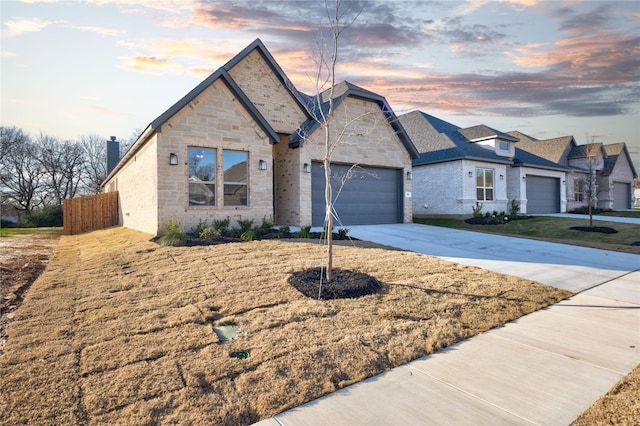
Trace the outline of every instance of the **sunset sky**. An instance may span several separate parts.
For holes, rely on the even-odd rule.
[[[626,142],[638,169],[640,165],[640,1],[541,1],[537,0],[395,1],[354,1],[347,5],[362,11],[355,23],[343,33],[337,77],[384,95],[398,114],[418,109],[463,127],[484,124],[503,131],[517,130],[541,139],[573,134],[579,144],[594,140],[606,143]],[[260,38],[299,90],[312,95],[314,88],[310,78],[315,68],[313,60],[319,28],[327,23],[322,1],[311,1],[99,0],[74,1],[36,0],[20,1],[0,0],[1,32],[1,125],[19,127],[34,135],[40,132],[70,140],[89,133],[126,139],[145,126],[255,39]]]

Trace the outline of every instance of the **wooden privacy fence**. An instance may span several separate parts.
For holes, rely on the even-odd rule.
[[[64,200],[63,209],[63,235],[73,235],[118,225],[118,191],[107,193]]]

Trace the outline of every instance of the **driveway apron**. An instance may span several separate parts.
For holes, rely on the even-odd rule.
[[[640,363],[640,256],[558,244],[412,224],[353,226],[348,233],[357,238],[521,277],[580,293],[573,297],[452,346],[263,421],[261,425],[382,425],[403,424],[422,425],[569,424],[590,406],[595,400]]]

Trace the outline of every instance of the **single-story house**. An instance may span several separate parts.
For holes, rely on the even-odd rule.
[[[573,136],[566,136],[544,140],[540,140],[519,132],[515,131],[507,133],[519,139],[518,148],[569,168],[566,181],[567,209],[569,211],[588,205],[589,200],[590,170],[595,170],[596,179],[595,186],[596,207],[604,209],[611,209],[618,210],[631,208],[633,197],[633,182],[637,175],[625,144],[621,143],[605,145],[601,143],[578,145]]]
[[[440,215],[462,217],[471,215],[475,207],[481,203],[484,212],[508,212],[512,200],[518,202],[522,213],[566,212],[566,197],[561,182],[565,180],[566,168],[554,163],[516,148],[517,138],[484,125],[462,128],[420,111],[414,111],[399,117],[400,121],[421,154],[413,162],[413,208],[415,216]]]
[[[296,89],[261,41],[257,39],[149,124],[129,150],[108,175],[103,185],[105,192],[119,191],[121,225],[157,235],[170,218],[188,230],[201,222],[230,218],[233,225],[239,220],[253,220],[257,225],[266,217],[280,225],[297,226],[323,226],[325,213],[323,156],[324,152],[324,130],[314,118],[314,113],[327,111],[328,91],[318,97],[305,95]],[[336,224],[342,225],[408,222],[412,221],[412,203],[411,161],[419,155],[384,97],[343,81],[334,88],[333,111],[329,118],[333,129],[342,133],[343,141],[332,153],[331,181],[334,188]]]

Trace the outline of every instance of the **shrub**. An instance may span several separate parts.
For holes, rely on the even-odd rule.
[[[41,227],[59,227],[63,225],[63,210],[61,205],[50,205],[32,211],[30,215],[19,218],[16,224],[17,227],[24,227],[28,228]]]
[[[208,226],[207,225],[207,221],[202,221],[200,218],[198,225],[191,230],[191,233],[197,237],[202,238],[202,235],[205,231]]]
[[[510,201],[509,210],[509,217],[512,218],[517,217],[520,211],[520,204],[521,203],[514,199]]]
[[[298,238],[309,238],[310,236],[311,226],[306,226],[304,227],[303,227],[298,231],[294,233],[294,236]]]
[[[346,238],[348,233],[349,233],[349,229],[345,228],[340,228],[337,233],[340,238]]]
[[[262,220],[262,225],[261,223],[260,229],[261,231],[266,232],[273,228],[275,224],[273,220],[274,219],[264,217]]]
[[[238,222],[239,227],[240,225],[240,231],[243,233],[252,229],[254,221],[252,219],[246,220],[239,219]]]
[[[481,203],[476,202],[476,206],[474,207],[472,207],[472,213],[474,218],[481,218],[485,215],[482,214],[483,204]]]
[[[227,233],[229,229],[230,223],[230,219],[227,217],[226,219],[216,220],[214,220],[213,225],[214,230],[219,231],[221,235],[222,234]]]
[[[240,237],[242,241],[248,242],[249,241],[253,241],[254,237],[254,232],[251,230],[246,230],[246,231],[242,233]]]
[[[159,244],[163,246],[183,246],[186,240],[186,236],[180,227],[180,224],[173,221],[172,217],[164,227],[163,225],[164,232],[158,240]]]

